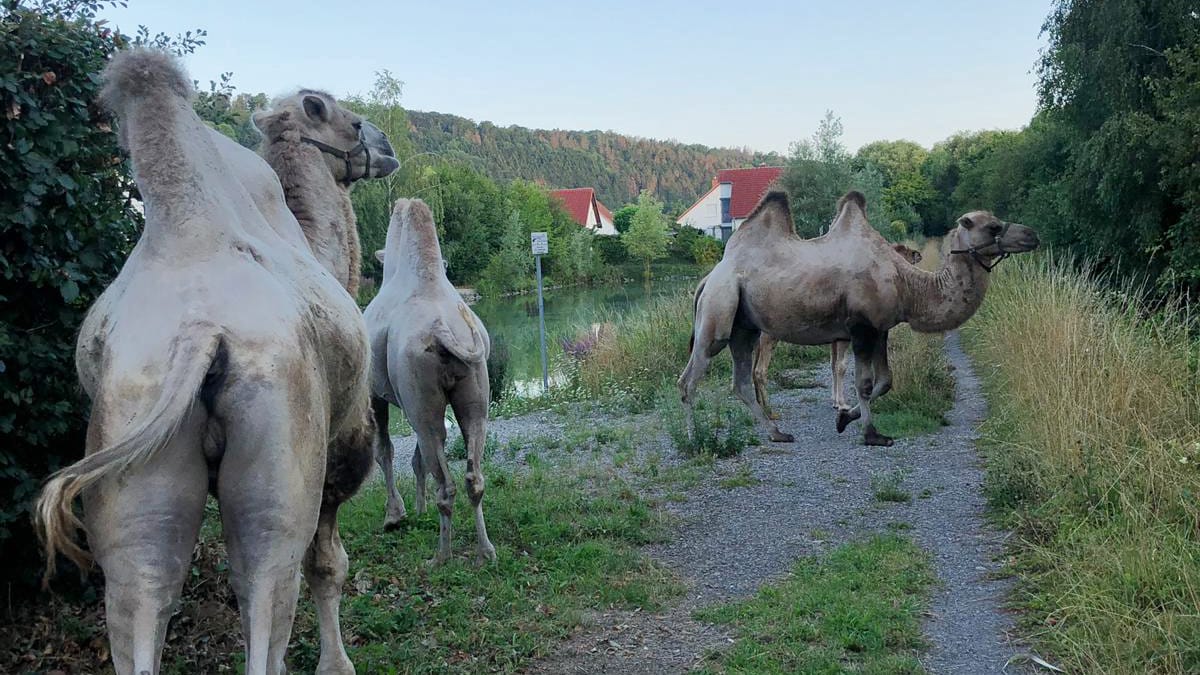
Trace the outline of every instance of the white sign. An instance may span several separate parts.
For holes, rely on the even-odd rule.
[[[532,253],[535,255],[544,255],[548,253],[548,233],[544,232],[532,232],[531,237]]]

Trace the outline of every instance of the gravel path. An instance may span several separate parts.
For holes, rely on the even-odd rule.
[[[923,662],[932,673],[998,673],[1020,649],[1007,639],[1013,620],[1001,607],[1010,583],[991,579],[1000,568],[1001,536],[984,521],[983,472],[974,450],[975,428],[987,413],[979,385],[955,333],[946,339],[947,354],[956,371],[957,396],[946,427],[936,434],[898,441],[891,449],[860,446],[852,434],[837,435],[828,396],[826,369],[818,367],[809,375],[822,386],[773,393],[774,408],[782,414],[779,426],[797,437],[798,442],[749,448],[738,457],[716,463],[711,473],[689,484],[684,501],[663,501],[664,507],[678,522],[672,540],[643,549],[650,557],[679,574],[688,587],[684,599],[660,613],[609,611],[590,616],[589,627],[564,643],[556,653],[532,667],[533,673],[680,673],[698,666],[706,653],[732,643],[726,630],[691,619],[696,608],[744,597],[786,574],[798,557],[821,553],[894,524],[905,524],[905,533],[930,552],[940,584],[935,590],[925,628],[931,647]],[[493,422],[490,428],[504,446],[510,440],[567,433],[574,422],[549,412]],[[679,465],[665,434],[639,436],[638,455],[659,454],[665,466]],[[874,498],[875,483],[892,479],[914,498],[908,503],[880,502]],[[645,415],[611,421],[642,430],[662,426]],[[725,490],[719,480],[748,473],[759,483]],[[412,441],[397,438],[397,466],[406,471]],[[521,464],[523,451],[496,453],[495,462]],[[587,420],[589,424],[605,424],[604,418]],[[1015,662],[1006,672],[1022,672]]]

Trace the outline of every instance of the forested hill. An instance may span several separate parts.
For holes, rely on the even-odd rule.
[[[488,122],[479,123],[455,115],[433,112],[408,111],[411,141],[416,151],[435,152],[447,159],[462,161],[494,179],[502,181],[520,178],[541,182],[551,188],[594,187],[600,200],[613,209],[636,200],[640,189],[648,189],[671,208],[682,208],[689,205],[711,186],[711,179],[721,169],[766,164],[781,165],[784,159],[776,153],[760,153],[742,149],[718,148],[631,137],[611,132],[526,129],[518,126],[500,127]]]

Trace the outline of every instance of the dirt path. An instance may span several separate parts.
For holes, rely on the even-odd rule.
[[[593,615],[589,628],[563,643],[557,653],[530,668],[533,673],[680,673],[697,666],[707,652],[731,644],[726,630],[691,619],[696,608],[747,596],[786,573],[798,557],[822,553],[848,541],[898,525],[931,555],[941,586],[935,590],[925,630],[931,646],[923,662],[932,673],[999,673],[1019,648],[1006,640],[1013,620],[1001,607],[1008,583],[990,579],[999,568],[1000,536],[984,522],[983,473],[974,449],[975,428],[987,413],[979,385],[955,334],[946,339],[947,356],[955,367],[957,396],[946,427],[936,434],[898,441],[892,448],[867,448],[834,431],[825,368],[815,367],[812,376],[823,386],[775,393],[772,400],[782,415],[780,426],[800,439],[794,444],[768,444],[717,464],[712,475],[704,476],[688,489],[685,501],[663,502],[678,523],[673,540],[645,548],[646,554],[681,576],[689,587],[683,599],[662,613],[615,611]],[[563,424],[543,415],[497,422],[497,435],[551,433]],[[890,478],[913,497],[908,504],[875,500],[873,482]],[[720,478],[748,473],[761,482],[747,487],[721,488]],[[641,446],[671,448],[666,436],[639,440]],[[1005,672],[1021,672],[1016,663]]]

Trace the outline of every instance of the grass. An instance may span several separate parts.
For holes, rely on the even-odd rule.
[[[760,442],[753,419],[744,405],[739,401],[731,400],[727,392],[704,388],[698,389],[693,409],[693,434],[689,435],[681,403],[674,397],[665,397],[661,406],[669,434],[677,451],[686,456],[709,455],[720,458],[736,456],[749,446],[758,446]]]
[[[672,575],[641,556],[636,547],[662,538],[666,530],[654,509],[619,479],[589,482],[536,468],[518,475],[493,468],[488,473],[485,508],[499,561],[477,570],[472,563],[474,540],[471,509],[461,489],[455,515],[454,560],[438,569],[424,564],[435,552],[438,527],[435,507],[401,531],[382,532],[385,493],[380,483],[371,484],[340,510],[340,529],[351,564],[341,611],[342,629],[350,656],[359,673],[491,672],[519,670],[532,659],[553,651],[563,638],[587,621],[587,613],[612,607],[656,610],[682,590]],[[178,615],[172,622],[164,655],[164,673],[233,672],[240,669],[242,645],[236,609],[221,548],[215,508],[210,505],[197,556]],[[96,650],[105,649],[103,614],[97,597],[87,605],[52,596],[25,622],[31,632],[40,624],[48,630],[31,642],[29,652],[38,662],[0,663],[4,672],[92,671],[104,657]],[[307,591],[303,590],[288,655],[290,671],[314,672],[319,644],[314,610]],[[411,507],[412,481],[400,486]]]
[[[696,618],[737,628],[737,640],[731,648],[710,657],[705,672],[802,673],[923,673],[917,655],[924,646],[920,625],[927,592],[934,579],[925,554],[909,541],[891,533],[842,546],[823,558],[811,557],[800,560],[785,581],[765,587],[751,600],[699,611]]]
[[[719,479],[718,484],[723,489],[730,490],[740,488],[756,486],[762,482],[759,478],[755,476],[749,466],[743,464],[738,467],[736,471],[732,474],[723,478]]]
[[[1192,318],[1178,306],[1146,303],[1135,287],[1108,284],[1068,259],[1045,255],[1019,257],[998,268],[985,304],[964,330],[965,341],[982,374],[992,416],[982,428],[987,456],[986,493],[997,517],[1016,531],[1010,545],[1020,581],[1018,600],[1026,611],[1023,629],[1043,653],[1070,672],[1141,673],[1200,673],[1200,395],[1195,374],[1197,349]]]
[[[897,471],[884,475],[877,475],[872,477],[871,483],[875,500],[880,502],[901,503],[908,503],[912,501],[912,495],[901,487],[905,475]]]

